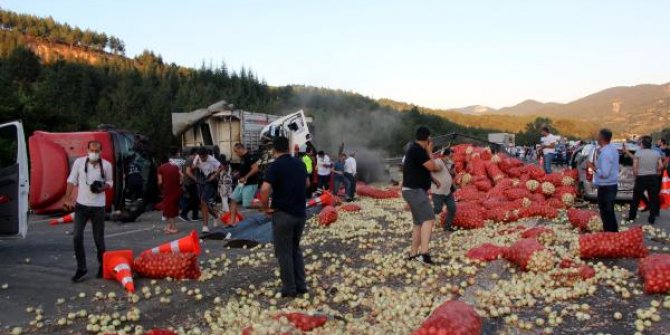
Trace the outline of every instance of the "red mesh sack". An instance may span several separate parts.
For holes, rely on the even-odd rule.
[[[309,315],[302,313],[292,312],[294,313],[281,313],[273,317],[276,319],[285,318],[292,324],[297,328],[305,332],[324,326],[328,320],[328,317],[323,315]]]
[[[563,186],[562,179],[563,181],[563,174],[556,173],[552,173],[547,175],[546,174],[544,181],[552,184],[556,187],[560,187]]]
[[[400,194],[397,190],[393,189],[382,190],[368,185],[365,185],[361,187],[357,186],[356,193],[361,196],[370,197],[376,199],[386,199],[399,198]]]
[[[413,332],[412,335],[480,335],[482,334],[482,320],[474,309],[464,302],[455,300],[451,300],[444,303],[434,310],[428,318],[423,323],[420,328]]]
[[[480,181],[476,181],[475,184],[474,184],[477,189],[482,192],[487,192],[493,187],[492,183],[488,180],[484,180]]]
[[[154,254],[148,253],[141,255],[134,260],[133,270],[143,277],[159,279],[167,278],[180,279],[198,279],[201,273],[197,255],[193,253],[165,254]]]
[[[526,189],[524,188],[514,188],[512,189],[508,189],[503,192],[507,199],[512,200],[516,200],[526,198],[530,198],[531,193]]]
[[[325,206],[321,211],[318,216],[319,224],[322,226],[328,226],[338,220],[338,215],[337,211],[334,207],[330,206]]]
[[[482,228],[484,225],[484,219],[480,210],[479,206],[466,205],[458,203],[457,208],[453,224],[455,227],[459,227],[465,229],[473,229]]]
[[[579,173],[577,169],[566,169],[568,170],[564,170],[562,174],[565,176],[570,177],[575,180],[578,180],[579,178]]]
[[[558,215],[558,209],[548,206],[545,202],[539,203],[533,203],[530,207],[526,208],[520,208],[520,216],[525,218],[532,217],[541,217],[547,219],[555,219]]]
[[[487,262],[495,260],[503,256],[507,247],[498,246],[490,243],[485,243],[481,245],[470,249],[466,254],[469,259]]]
[[[506,171],[507,175],[512,178],[520,178],[522,174],[522,172],[521,168],[517,167],[515,167]]]
[[[506,235],[516,233],[518,232],[526,229],[526,226],[520,225],[518,225],[514,227],[508,227],[499,231],[498,231],[497,235]]]
[[[527,229],[523,233],[522,231],[521,237],[524,238],[537,238],[544,234],[547,234],[554,235],[554,233],[553,229],[546,227],[535,227]]]
[[[465,171],[465,163],[461,161],[456,161],[454,164],[454,168],[456,173],[460,173]]]
[[[563,201],[559,199],[555,198],[551,198],[547,200],[546,199],[545,205],[556,209],[563,209],[566,207]]]
[[[600,216],[598,212],[590,210],[578,209],[572,208],[567,210],[567,215],[568,219],[572,226],[582,231],[590,231],[589,224],[590,221],[599,219]]]
[[[357,212],[361,210],[361,208],[359,205],[353,204],[346,204],[342,206],[341,205],[340,210],[347,212]]]
[[[482,204],[487,210],[493,209],[505,205],[508,201],[506,197],[498,196],[492,196],[483,201]]]
[[[454,192],[454,196],[457,201],[478,201],[484,199],[485,195],[481,193],[475,186],[466,186],[459,189]]]
[[[539,181],[543,181],[546,175],[545,171],[541,168],[535,165],[525,165],[523,169],[523,173],[529,175],[530,179],[534,179]]]
[[[486,149],[481,151],[480,156],[482,160],[487,161],[491,160],[491,159],[493,156],[492,152],[490,150],[486,150]]]
[[[639,273],[644,281],[644,289],[647,294],[661,293],[666,293],[670,292],[670,254],[653,254],[642,259],[639,263]]]
[[[498,163],[501,170],[511,176],[510,171],[513,169],[517,169],[523,167],[524,163],[518,160],[519,159],[510,158],[506,158],[504,159],[503,159]],[[521,174],[521,169],[519,169],[519,174]]]
[[[622,258],[641,258],[647,256],[648,251],[644,243],[644,234],[641,227],[636,227],[623,232],[604,232],[587,234],[579,236],[579,247],[580,257],[584,259],[607,258],[611,259]]]
[[[543,204],[546,199],[544,195],[536,193],[531,193],[528,198],[534,203]]]
[[[498,166],[498,164],[492,162],[488,162],[490,163],[486,164],[486,169],[488,177],[496,183],[506,177],[504,173],[502,172]]]
[[[518,266],[518,267],[524,271],[532,270],[533,271],[547,271],[554,267],[553,255],[539,242],[533,238],[528,238],[524,239],[521,239],[505,250],[504,258]]]
[[[594,269],[586,265],[584,265],[577,267],[564,267],[560,270],[552,273],[551,276],[555,283],[565,286],[573,286],[576,282],[589,279],[595,277],[596,273]]]
[[[485,163],[480,159],[473,159],[468,165],[466,171],[472,175],[477,176],[485,176],[487,175],[487,171]]]

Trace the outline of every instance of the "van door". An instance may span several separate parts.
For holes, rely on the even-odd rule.
[[[27,232],[28,208],[28,194],[29,190],[27,153],[24,132],[21,121],[15,121],[0,125],[0,238],[24,238]]]

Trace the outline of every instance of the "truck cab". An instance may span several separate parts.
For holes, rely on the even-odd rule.
[[[0,125],[0,239],[25,238],[27,233],[29,180],[28,158],[23,127],[21,121],[14,121]]]

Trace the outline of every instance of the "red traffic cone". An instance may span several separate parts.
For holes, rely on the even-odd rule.
[[[128,292],[133,293],[135,292],[134,281],[133,283],[131,263],[133,265],[133,254],[132,250],[118,250],[116,251],[108,251],[103,254],[103,278],[108,279],[116,279]]]
[[[670,206],[670,178],[669,178],[667,170],[665,170],[663,174],[661,186],[661,189],[659,197],[660,199],[660,208],[665,209],[669,208]]]
[[[244,220],[244,218],[239,212],[236,214],[237,222],[235,223],[231,223],[231,217],[230,212],[225,212],[220,218],[221,221],[224,225],[229,226],[235,225],[238,222]]]
[[[328,206],[333,204],[333,194],[327,191],[324,191],[323,194],[318,197],[311,199],[306,203],[306,207],[311,207],[319,205],[324,206]]]
[[[193,230],[190,234],[182,238],[161,245],[145,251],[141,254],[153,253],[151,254],[168,253],[194,253],[199,256],[201,252],[200,241],[195,230]]]
[[[57,219],[53,219],[49,221],[49,225],[56,225],[60,224],[71,223],[73,222],[75,217],[75,213],[74,212]]]

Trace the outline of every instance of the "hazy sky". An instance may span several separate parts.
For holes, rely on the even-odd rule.
[[[567,102],[612,86],[670,82],[670,1],[499,1],[248,1],[104,1],[0,0],[0,6],[6,9],[43,16],[52,15],[56,20],[118,36],[126,43],[127,55],[134,56],[146,48],[162,55],[164,60],[187,66],[200,66],[203,62],[218,65],[223,59],[230,68],[250,67],[271,85],[302,84],[356,91],[376,98],[386,97],[427,106],[444,108],[480,104],[498,107],[512,105],[529,98],[545,101]]]

